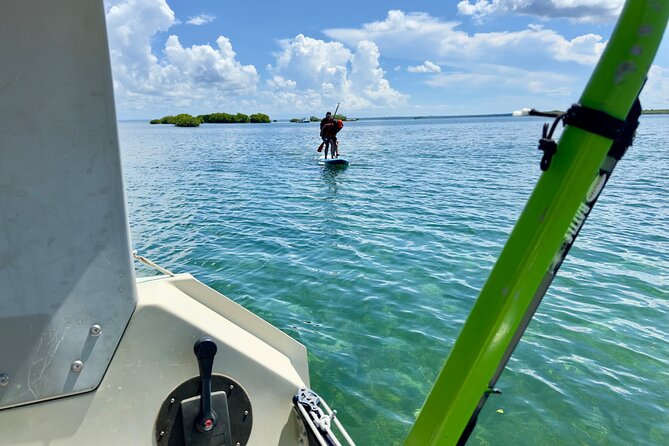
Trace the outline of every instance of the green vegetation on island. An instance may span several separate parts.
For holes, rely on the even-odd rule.
[[[179,114],[175,116],[169,115],[159,119],[150,120],[150,124],[172,124],[179,127],[196,127],[200,125],[201,121],[200,119],[191,115],[187,114]]]
[[[159,119],[152,119],[149,124],[172,124],[181,127],[196,127],[203,123],[267,123],[271,122],[268,115],[261,113],[256,113],[249,116],[242,113],[238,113],[234,115],[226,113],[214,113],[210,114],[199,115],[195,117],[188,114],[180,114],[175,116],[169,115]]]
[[[242,113],[238,113],[234,115],[226,113],[214,113],[210,114],[197,116],[202,119],[204,123],[267,123],[271,122],[268,115],[260,113],[253,114],[249,116]]]
[[[150,120],[150,124],[174,124],[174,121],[175,117],[170,115],[169,115],[162,118]]]

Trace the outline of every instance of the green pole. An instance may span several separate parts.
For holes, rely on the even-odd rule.
[[[564,251],[565,240],[574,236],[574,226],[582,224],[589,211],[583,207],[597,184],[600,173],[608,161],[607,154],[612,144],[611,140],[572,126],[566,126],[550,167],[540,178],[526,206],[479,296],[405,443],[409,446],[456,445],[475,415],[485,402],[487,394],[495,383],[557,270]],[[656,53],[669,17],[669,1],[629,0],[625,6],[610,40],[580,99],[581,105],[603,111],[623,121],[638,95]]]

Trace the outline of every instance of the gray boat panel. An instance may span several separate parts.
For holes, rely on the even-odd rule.
[[[135,306],[136,292],[132,266],[118,143],[111,75],[102,2],[79,0],[56,2],[44,0],[26,0],[19,2],[0,2],[0,43],[0,57],[0,379],[0,409],[89,390],[99,385]]]

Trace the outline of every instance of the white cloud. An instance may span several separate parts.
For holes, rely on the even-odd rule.
[[[329,29],[324,31],[327,36],[353,46],[363,40],[374,41],[386,57],[392,57],[416,60],[433,60],[440,64],[463,65],[470,62],[505,63],[521,58],[542,67],[546,61],[570,61],[586,65],[594,64],[605,46],[600,35],[589,34],[569,40],[553,30],[545,29],[541,26],[531,25],[526,29],[519,31],[479,33],[471,34],[458,29],[459,22],[445,22],[421,12],[407,13],[397,10],[390,10],[385,20],[365,24],[360,28]]]
[[[350,46],[355,46],[359,41],[366,40],[372,41],[378,46],[385,56],[417,60],[434,59],[435,54],[449,53],[452,48],[457,48],[463,40],[467,40],[467,34],[453,29],[459,24],[455,22],[443,22],[424,13],[406,13],[398,10],[390,10],[384,21],[378,21],[364,24],[361,28],[350,28],[328,29],[323,33],[331,38],[345,43]],[[443,51],[439,49],[445,44]]]
[[[325,42],[299,34],[291,40],[284,40],[279,42],[283,50],[276,55],[276,62],[273,69],[292,79],[296,80],[301,87],[312,88],[320,88],[324,84],[336,82],[340,83],[345,77],[347,63],[351,60],[352,52],[339,42]]]
[[[485,113],[499,113],[526,108],[536,108],[540,110],[549,110],[562,107],[566,107],[577,99],[577,95],[583,87],[583,80],[571,75],[560,74],[550,71],[536,72],[508,66],[482,64],[471,67],[469,71],[448,71],[429,76],[424,82],[436,89],[435,93],[445,98],[444,102],[454,105],[449,113],[456,114]]]
[[[297,110],[312,113],[341,101],[351,111],[381,108],[386,109],[407,104],[408,97],[392,88],[379,64],[380,52],[374,43],[367,41],[356,42],[350,50],[340,42],[326,42],[301,35],[279,42],[281,49],[275,56],[275,64],[266,66],[269,77],[262,84],[255,66],[241,64],[228,37],[219,36],[214,44],[183,46],[177,34],[170,34],[158,52],[151,51],[156,47],[155,37],[161,33],[169,32],[176,23],[175,14],[164,0],[107,0],[106,13],[116,97],[120,116],[145,116],[141,110],[150,110],[151,114],[183,112],[199,113],[224,110],[233,111],[263,111],[274,114],[293,113]],[[198,24],[213,20],[213,16],[200,15],[189,19],[189,23]]]
[[[371,101],[373,106],[383,106],[387,105],[392,106],[403,104],[408,97],[391,88],[389,82],[384,77],[384,71],[380,68],[379,63],[380,53],[378,48],[372,41],[360,41],[357,46],[356,51],[351,58],[351,70],[350,79],[352,83],[351,88],[352,94],[361,96],[366,99]]]
[[[648,79],[644,87],[640,96],[641,103],[644,109],[650,109],[667,108],[669,104],[669,68],[658,66],[660,65],[652,65],[648,73]]]
[[[408,71],[427,73],[425,84],[435,88],[448,89],[453,98],[458,95],[463,101],[465,92],[474,98],[481,95],[476,86],[488,88],[487,97],[499,97],[506,88],[519,98],[531,100],[530,95],[537,97],[563,97],[567,100],[574,100],[574,96],[582,86],[582,78],[596,62],[606,45],[601,36],[594,34],[587,34],[568,39],[553,30],[537,25],[530,25],[519,31],[477,33],[471,34],[459,29],[460,23],[440,20],[425,13],[410,13],[394,10],[389,12],[384,20],[365,24],[355,29],[327,29],[324,34],[350,45],[365,40],[374,41],[384,56],[407,60],[416,60],[423,64],[410,67]]]
[[[428,60],[427,60],[421,65],[415,66],[411,66],[407,67],[407,71],[414,73],[437,73],[441,72],[441,67],[438,65]]]
[[[583,23],[590,22],[610,22],[615,20],[621,11],[624,1],[620,0],[463,0],[458,3],[458,12],[463,15],[471,16],[476,21],[480,21],[486,17],[493,15],[499,15],[512,13],[535,16],[543,18],[567,18],[575,22]]]
[[[296,88],[297,84],[294,80],[285,79],[281,76],[276,75],[272,78],[267,80],[267,85],[271,88],[277,89],[292,90]]]
[[[195,45],[184,48],[176,35],[169,35],[163,49],[163,57],[159,58],[152,53],[151,40],[156,33],[168,31],[176,22],[174,13],[164,0],[125,0],[106,3],[106,16],[116,97],[122,113],[132,110],[163,108],[174,112],[177,107],[188,107],[198,103],[220,104],[225,101],[232,102],[240,95],[255,92],[258,81],[258,75],[253,65],[243,65],[237,60],[230,41],[224,36],[218,36],[216,48],[209,45]]]
[[[117,62],[122,60],[128,72],[135,72],[146,66],[156,63],[158,59],[151,53],[150,40],[151,36],[158,32],[167,31],[175,21],[174,13],[169,7],[164,0],[128,0],[113,3],[106,11],[106,16],[109,44],[112,57]]]
[[[475,66],[473,72],[453,72],[437,74],[425,82],[434,87],[446,87],[457,86],[463,93],[479,91],[483,88],[487,88],[492,91],[503,91],[507,94],[523,94],[530,93],[548,96],[568,96],[574,93],[570,87],[573,86],[574,80],[570,76],[549,72],[537,72],[500,65],[488,65],[483,64]]]
[[[226,36],[219,36],[215,44],[184,46],[172,28],[178,21],[165,0],[107,0],[106,7],[108,30],[117,101],[121,115],[147,116],[141,110],[175,113],[180,111],[198,113],[217,111],[267,112],[272,115],[315,114],[340,102],[347,112],[385,113],[391,110],[408,109],[409,96],[392,87],[381,65],[381,56],[399,60],[404,65],[389,66],[394,78],[401,76],[402,66],[415,73],[423,73],[424,83],[435,88],[449,89],[444,103],[457,96],[481,97],[479,90],[486,90],[486,106],[495,111],[542,105],[533,101],[537,98],[559,97],[560,103],[574,99],[584,81],[580,74],[589,72],[607,44],[597,33],[567,38],[555,31],[538,25],[530,25],[518,31],[471,33],[462,30],[458,22],[441,20],[424,13],[390,11],[383,20],[365,24],[357,28],[325,30],[325,34],[333,41],[318,40],[301,34],[291,39],[282,40],[262,82],[256,67],[240,62],[231,42]],[[653,98],[653,102],[643,103],[644,107],[666,107],[669,86],[669,69],[653,66],[643,95]],[[471,0],[460,4],[488,6],[491,14],[501,12],[503,1],[493,0],[486,2]],[[546,4],[566,7],[570,0],[559,2],[546,0]],[[594,0],[589,3],[593,8],[602,3]],[[208,20],[206,15],[189,18]]]
[[[559,61],[573,61],[585,65],[594,65],[599,59],[605,48],[606,44],[602,42],[602,37],[595,34],[585,34],[570,40],[562,39],[555,39],[553,46],[554,58]]]
[[[206,14],[202,14],[193,17],[189,17],[189,18],[186,23],[192,25],[199,26],[204,24],[209,23],[214,21],[216,17],[214,15]]]
[[[391,87],[379,64],[380,54],[377,45],[368,41],[356,42],[354,53],[339,42],[326,42],[299,34],[293,39],[279,42],[283,50],[275,55],[276,59],[274,66],[270,65],[268,69],[274,76],[271,86],[278,88],[283,88],[281,80],[290,78],[294,83],[289,86],[313,101],[309,109],[314,109],[328,104],[340,102],[345,103],[348,110],[368,109],[378,107],[392,107],[406,103],[407,97]],[[285,91],[274,91],[270,94],[278,102],[277,107],[282,103],[287,107],[286,101],[292,101],[296,98]]]
[[[229,40],[223,36],[219,36],[216,41],[217,48],[207,45],[194,45],[189,48],[184,48],[176,35],[170,35],[163,50],[166,56],[167,65],[161,67],[167,81],[175,84],[187,80],[190,86],[203,88],[210,87],[219,90],[241,94],[255,91],[255,86],[258,80],[256,69],[251,65],[243,65],[235,59],[236,55]]]

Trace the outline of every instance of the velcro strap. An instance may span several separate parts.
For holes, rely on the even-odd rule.
[[[587,107],[577,104],[573,104],[568,110],[564,118],[564,124],[574,126],[584,130],[615,141],[623,135],[626,125],[625,121],[616,118],[605,112]]]

